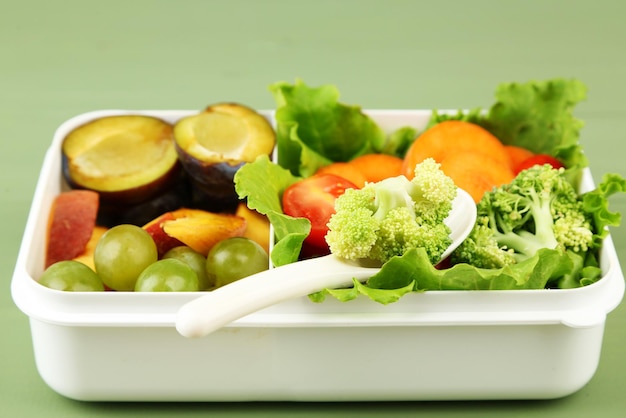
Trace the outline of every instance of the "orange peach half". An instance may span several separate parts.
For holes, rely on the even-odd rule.
[[[198,209],[181,208],[177,210],[165,213],[142,227],[154,238],[160,256],[175,246],[185,245],[206,256],[211,248],[218,242],[227,238],[243,235],[246,229],[246,221],[243,217],[233,214],[215,213]]]

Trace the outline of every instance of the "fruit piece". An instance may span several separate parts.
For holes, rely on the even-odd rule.
[[[357,187],[362,188],[367,180],[364,174],[360,170],[360,168],[355,165],[350,164],[346,162],[336,162],[325,166],[320,167],[315,174],[333,174],[346,179],[351,182]]]
[[[92,235],[95,226],[99,203],[99,196],[96,192],[81,190],[75,190],[60,193],[53,201],[50,212],[47,234],[47,245],[44,266],[45,268],[59,261],[70,260],[83,253]]]
[[[414,177],[415,166],[426,158],[430,157],[441,163],[448,153],[465,152],[470,151],[483,153],[503,165],[509,165],[509,157],[502,143],[488,131],[476,124],[458,120],[449,120],[438,123],[422,133],[413,143],[405,156],[403,164],[403,173],[410,179]]]
[[[171,258],[158,261],[150,265],[141,272],[136,282],[134,290],[140,292],[156,292],[199,291],[199,286],[198,277],[193,269],[181,260]]]
[[[263,250],[259,244],[247,238],[241,237],[235,237],[221,241],[213,247],[207,256],[207,262],[206,267],[208,276],[210,280],[215,282],[215,287],[220,287],[253,274],[269,269],[269,258],[267,253]]]
[[[368,182],[378,182],[387,178],[399,176],[403,173],[402,169],[403,165],[403,159],[395,156],[384,154],[365,154],[350,161],[349,164],[357,168],[363,175]]]
[[[133,204],[121,204],[118,202],[103,202],[100,206],[97,223],[104,226],[110,227],[121,224],[130,224],[141,226],[149,222],[164,213],[183,207],[191,206],[192,196],[189,180],[180,169],[181,172],[177,180],[173,180],[171,187],[163,187],[160,192],[144,201]]]
[[[246,220],[234,214],[215,213],[198,209],[183,208],[165,214],[143,227],[153,238],[161,255],[177,246],[185,245],[204,255],[208,253],[212,246],[224,239],[242,235],[246,228]]]
[[[92,269],[80,262],[71,260],[65,260],[53,264],[46,269],[38,281],[40,284],[53,289],[65,291],[104,291],[104,286],[102,281],[96,273]]]
[[[535,155],[532,151],[522,147],[513,145],[504,145],[505,149],[509,156],[509,165],[515,172],[515,168],[523,161]]]
[[[516,174],[522,171],[535,165],[539,165],[548,164],[555,168],[561,168],[565,166],[556,158],[546,154],[539,154],[531,157],[523,161],[516,166],[514,170]]]
[[[205,209],[222,212],[225,208],[235,208],[238,202],[238,197],[235,191],[233,179],[235,173],[245,162],[253,162],[258,156],[271,154],[275,144],[275,133],[269,122],[260,114],[248,107],[233,103],[222,103],[209,106],[203,112],[183,118],[174,125],[175,146],[185,170],[190,176],[200,199],[194,203]]]
[[[96,247],[98,242],[102,235],[106,232],[107,228],[102,226],[96,225],[93,230],[90,238],[86,245],[85,250],[78,256],[73,259],[86,265],[95,271],[94,258],[95,247]]]
[[[134,290],[135,284],[142,271],[158,259],[157,248],[151,236],[143,228],[133,225],[118,225],[106,231],[98,242],[94,254],[94,261],[96,272],[100,277],[105,285],[111,289],[121,291],[129,291]]]
[[[217,243],[227,238],[243,235],[246,227],[246,223],[244,219],[233,214],[220,214],[199,210],[185,209],[174,212],[185,216],[177,217],[172,221],[168,221],[163,224],[163,228],[166,234],[179,240],[196,251],[202,254],[207,254],[212,247]]]
[[[159,216],[142,227],[146,230],[153,239],[157,248],[158,257],[160,258],[171,249],[180,246],[184,245],[181,241],[165,233],[163,226],[164,222],[172,221],[176,219],[174,212],[168,212]]]
[[[176,259],[185,263],[195,271],[198,282],[198,290],[207,290],[212,287],[215,283],[210,283],[206,271],[206,257],[187,246],[179,246],[173,248],[164,254],[163,259],[170,259],[168,258]]]
[[[179,176],[180,166],[173,142],[172,125],[157,118],[139,115],[122,115],[98,118],[75,129],[67,135],[62,144],[62,160],[64,177],[72,187],[93,190],[100,193],[102,202],[114,202],[114,204],[133,204],[144,201],[156,195],[169,186]]]
[[[334,205],[336,198],[342,194],[349,188],[357,188],[354,184],[344,178],[331,174],[321,174],[309,177],[294,183],[285,190],[282,197],[282,205],[284,213],[290,216],[305,218],[311,222],[311,231],[304,241],[316,248],[323,249],[329,248],[324,238],[328,230],[327,224],[331,216],[335,212]]]
[[[508,165],[495,160],[483,153],[466,151],[465,152],[448,153],[441,163],[441,170],[452,179],[458,187],[468,192],[473,198],[476,203],[480,201],[484,193],[492,188],[509,182],[513,180],[514,174]]]
[[[235,214],[245,219],[246,221],[246,228],[243,234],[243,236],[251,239],[256,242],[269,254],[270,234],[270,223],[267,217],[254,210],[249,209],[246,204],[240,203]]]

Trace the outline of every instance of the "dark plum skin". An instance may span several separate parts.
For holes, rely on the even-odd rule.
[[[114,201],[105,201],[101,204],[98,216],[98,224],[103,226],[110,227],[120,224],[130,224],[142,226],[164,213],[178,209],[182,207],[189,207],[193,206],[191,182],[184,171],[180,170],[177,177],[171,181],[168,187],[160,188],[157,193],[146,199],[133,203]]]
[[[234,185],[234,176],[237,171],[244,163],[239,163],[234,165],[228,162],[210,163],[205,163],[186,154],[180,147],[176,146],[178,152],[189,178],[191,190],[191,200],[193,207],[216,212],[231,212],[235,210],[239,201]]]
[[[265,117],[248,107],[234,103],[219,103],[208,107],[202,112],[179,120],[174,126],[174,140],[179,159],[191,179],[193,204],[202,209],[214,211],[235,211],[240,199],[235,191],[234,177],[239,168],[248,162],[252,162],[260,155],[270,155],[275,144],[275,132]]]

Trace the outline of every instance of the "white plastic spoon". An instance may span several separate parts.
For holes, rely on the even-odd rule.
[[[179,333],[186,337],[200,337],[205,336],[226,325],[249,314],[288,299],[307,295],[325,288],[337,288],[351,285],[354,279],[364,281],[379,271],[380,267],[365,266],[353,261],[343,259],[331,254],[270,269],[253,275],[219,288],[183,305],[178,312],[176,327]],[[451,211],[445,222],[451,229],[452,243],[441,257],[446,258],[467,236],[473,228],[476,218],[476,205],[470,195],[459,188]]]

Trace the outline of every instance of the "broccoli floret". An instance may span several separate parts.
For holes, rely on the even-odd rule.
[[[453,181],[440,170],[440,165],[432,159],[427,159],[415,167],[415,178],[409,181],[405,176],[394,177],[375,183],[367,183],[362,189],[349,189],[335,200],[335,214],[330,218],[326,240],[332,253],[340,257],[353,260],[366,258],[379,261],[383,263],[395,256],[400,256],[410,249],[420,247],[425,249],[431,261],[435,264],[451,243],[449,227],[443,222],[450,212],[457,190]]]
[[[464,262],[475,265],[482,268],[496,269],[516,262],[513,250],[500,245],[496,239],[489,223],[490,218],[486,216],[478,216],[474,227],[470,234],[452,254],[451,259],[453,264]]]
[[[563,175],[564,169],[556,169],[549,165],[531,167],[521,172],[510,184],[505,184],[486,193],[477,206],[478,215],[476,224],[469,236],[451,256],[454,263],[465,262],[482,268],[498,268],[531,258],[541,248],[568,250],[576,252],[587,251],[593,244],[594,236],[590,220],[575,189]]]

